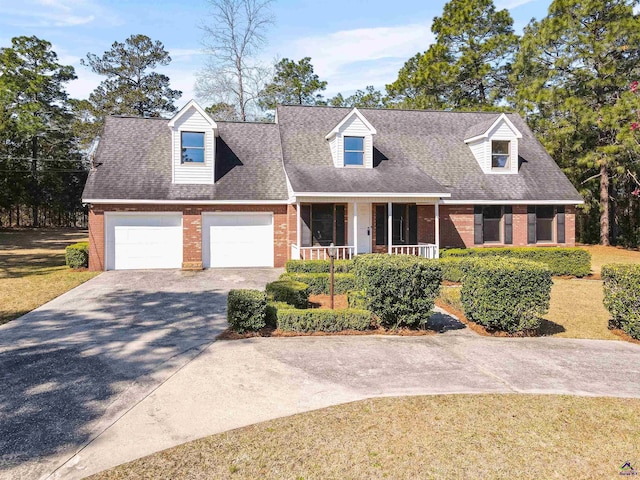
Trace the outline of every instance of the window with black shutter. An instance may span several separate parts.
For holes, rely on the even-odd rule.
[[[512,207],[510,206],[504,206],[504,244],[513,244],[513,225],[512,227],[513,222]]]
[[[566,235],[565,233],[566,229],[565,224],[565,206],[558,206],[556,212],[557,210],[557,243],[565,243],[566,239]]]

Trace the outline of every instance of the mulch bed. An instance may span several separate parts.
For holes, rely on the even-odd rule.
[[[330,295],[309,295],[309,302],[312,308],[326,309],[330,309]],[[346,295],[342,294],[343,295],[334,295],[334,309],[344,309],[348,308],[348,301]]]
[[[640,340],[634,338],[629,335],[623,330],[617,327],[613,320],[609,321],[608,329],[614,334],[619,337],[623,340],[631,343],[640,344]]]

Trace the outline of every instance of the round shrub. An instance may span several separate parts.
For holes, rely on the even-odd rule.
[[[227,300],[227,317],[230,328],[239,333],[243,333],[247,331],[257,331],[266,326],[267,294],[258,290],[236,289],[229,292]]]
[[[500,330],[512,333],[535,329],[540,326],[540,317],[548,311],[552,281],[550,269],[545,265],[530,261],[495,257],[479,259],[465,263],[462,267],[465,271],[461,294],[461,301],[467,318],[492,330]]]
[[[408,255],[394,255],[372,254],[358,256],[356,261],[354,270],[359,288],[363,290],[367,305],[367,309],[379,316],[383,326],[392,328],[424,326],[433,312],[434,302],[439,292],[442,279],[442,269],[436,260],[430,260]]]
[[[70,268],[88,268],[89,248],[89,242],[79,242],[68,246],[65,250],[65,255],[66,265]]]
[[[289,279],[282,279],[266,285],[266,292],[271,300],[279,302],[285,302],[297,308],[307,308],[310,289],[308,284]]]
[[[613,317],[613,323],[633,338],[640,339],[640,265],[613,264],[609,264],[602,267],[601,274],[604,284],[604,304]]]

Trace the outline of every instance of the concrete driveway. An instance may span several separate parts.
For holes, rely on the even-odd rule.
[[[489,338],[479,336],[467,329],[460,329],[442,314],[434,320],[449,327],[442,334],[423,337],[359,336],[267,338],[215,342],[131,410],[60,469],[53,478],[77,479],[134,459],[198,438],[263,421],[342,403],[380,396],[421,395],[456,393],[537,393],[632,397],[640,398],[640,346],[620,341],[578,340],[547,338]]]
[[[177,271],[129,271],[107,272],[20,318],[0,327],[0,478],[36,478],[54,471],[80,447],[102,431],[210,344],[226,326],[226,294],[230,288],[263,288],[266,283],[278,277],[281,271],[274,269],[225,270],[188,273]]]

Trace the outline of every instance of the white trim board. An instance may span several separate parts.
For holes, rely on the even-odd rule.
[[[439,204],[450,205],[580,205],[584,204],[584,201],[566,200],[440,200]]]
[[[140,200],[114,199],[82,199],[82,202],[88,204],[110,204],[155,205],[153,204],[162,205],[281,205],[291,203],[291,200],[156,200],[144,199]]]

